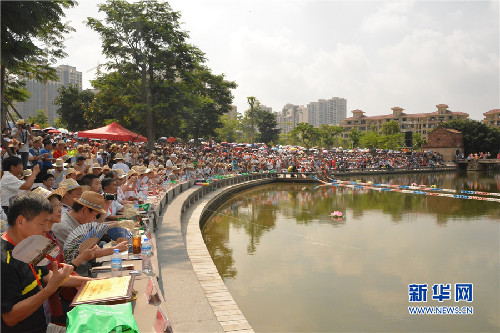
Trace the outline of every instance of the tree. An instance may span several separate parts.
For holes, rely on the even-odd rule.
[[[425,141],[425,140],[422,139],[422,134],[420,133],[413,133],[412,140],[413,138],[413,144],[414,148],[420,148]]]
[[[78,131],[92,128],[93,123],[88,121],[89,116],[94,98],[94,93],[90,90],[84,90],[80,93],[77,86],[70,85],[66,87],[63,86],[58,89],[59,95],[54,101],[54,104],[59,105],[57,112],[59,116],[59,121],[65,124],[69,131]]]
[[[343,127],[334,125],[323,124],[318,127],[321,140],[322,147],[329,148],[333,147],[338,140],[338,135],[342,133],[345,129]]]
[[[311,145],[319,140],[319,130],[312,125],[308,123],[298,123],[294,129],[289,133],[292,139],[301,143],[308,150]]]
[[[463,134],[464,146],[464,152],[466,156],[471,153],[488,152],[494,155],[498,154],[500,147],[500,130],[490,127],[479,121],[468,119],[454,119],[442,124],[443,127],[457,130]]]
[[[197,65],[195,70],[191,71],[188,77],[185,81],[190,83],[185,90],[185,96],[189,96],[187,107],[184,108],[185,112],[184,118],[186,125],[186,132],[195,139],[202,137],[212,137],[216,135],[215,129],[221,126],[220,117],[231,110],[231,103],[233,99],[231,89],[235,89],[237,86],[234,82],[225,80],[223,75],[215,75],[207,68],[203,66]]]
[[[74,30],[60,20],[64,15],[64,9],[72,7],[77,3],[72,0],[55,0],[51,1],[3,1],[1,5],[1,64],[0,75],[1,97],[1,127],[5,126],[7,107],[12,105],[14,101],[24,101],[30,96],[24,88],[23,79],[27,77],[40,81],[53,80],[57,79],[56,70],[49,65],[56,60],[65,56],[63,49],[64,34]]]
[[[382,136],[376,131],[369,131],[362,134],[359,142],[362,147],[370,149],[374,149],[377,148],[382,140]]]
[[[31,116],[27,119],[27,122],[31,124],[32,123],[37,124],[41,129],[49,127],[49,119],[44,110],[38,110],[35,115]]]
[[[87,24],[101,35],[103,53],[109,58],[114,60],[106,65],[112,69],[124,68],[140,75],[141,89],[140,93],[141,101],[140,105],[135,105],[136,109],[142,113],[150,150],[153,147],[157,129],[155,125],[160,112],[172,111],[168,109],[169,90],[172,86],[176,86],[176,80],[187,78],[187,74],[194,69],[196,65],[204,61],[202,52],[187,43],[188,34],[180,29],[180,14],[173,11],[168,3],[154,0],[130,3],[120,0],[109,0],[104,4],[99,5],[99,11],[105,14],[105,23],[94,18],[88,18]]]
[[[256,113],[257,121],[257,128],[259,132],[258,138],[259,142],[265,143],[266,145],[270,145],[273,143],[277,143],[279,137],[280,129],[277,128],[276,116],[270,112],[259,109]]]
[[[352,143],[353,147],[357,147],[359,144],[361,137],[361,132],[355,127],[353,127],[349,133],[348,136]]]
[[[224,142],[237,142],[239,139],[239,134],[241,126],[238,117],[233,117],[227,114],[220,116],[220,121],[222,125],[221,127],[215,129],[216,134],[219,141]]]
[[[396,134],[401,132],[399,126],[399,124],[394,120],[390,120],[392,121],[387,122],[382,125],[382,134],[387,136],[389,135]]]

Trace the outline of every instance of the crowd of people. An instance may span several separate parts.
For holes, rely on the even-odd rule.
[[[1,219],[7,221],[2,238],[2,331],[9,332],[44,331],[46,323],[50,332],[63,332],[67,312],[76,287],[90,278],[89,264],[93,259],[108,255],[115,249],[124,250],[129,246],[124,242],[105,248],[97,246],[81,251],[78,256],[66,263],[62,253],[68,235],[80,225],[92,222],[112,223],[125,217],[126,207],[139,204],[175,182],[191,179],[203,180],[220,175],[260,172],[313,172],[327,179],[333,172],[356,169],[411,168],[443,164],[442,155],[430,152],[395,152],[391,151],[302,149],[298,147],[280,146],[271,147],[209,142],[201,143],[164,142],[155,144],[154,150],[149,150],[146,143],[130,143],[84,139],[65,133],[52,134],[34,130],[20,118],[13,129],[2,130],[2,175],[0,183]],[[15,244],[32,235],[43,235],[56,242],[61,251],[56,259],[63,264],[61,269],[56,265],[36,271],[30,266],[12,258],[11,254]],[[72,275],[73,269],[79,275]]]

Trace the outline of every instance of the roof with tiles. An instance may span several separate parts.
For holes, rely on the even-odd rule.
[[[484,115],[488,115],[493,114],[500,113],[500,109],[493,109],[489,111],[484,113]]]
[[[365,119],[374,120],[395,118],[396,117],[392,114],[388,114],[386,115],[372,116],[368,116],[362,115],[357,118],[353,117],[349,117],[344,119],[344,120]],[[440,115],[438,111],[434,111],[436,112],[425,113],[409,114],[405,113],[401,113],[398,117],[418,118],[422,118],[431,116],[435,115],[438,116]],[[449,111],[448,109],[447,114],[459,116],[461,115],[464,116],[470,116],[466,113]],[[359,113],[360,110],[355,110],[351,112],[355,111]]]

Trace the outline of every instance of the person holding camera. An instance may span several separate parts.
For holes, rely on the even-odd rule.
[[[16,123],[16,128],[13,134],[13,138],[19,141],[21,144],[19,151],[19,154],[21,158],[24,170],[26,169],[28,164],[29,152],[30,145],[29,142],[33,139],[31,128],[25,121],[24,119],[19,119]]]
[[[108,221],[114,221],[118,220],[118,218],[122,217],[118,213],[123,210],[123,206],[118,202],[117,193],[117,185],[116,180],[110,177],[105,177],[101,182],[105,200],[111,201],[107,212],[106,219]]]

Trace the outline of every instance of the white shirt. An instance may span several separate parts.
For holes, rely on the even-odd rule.
[[[14,197],[20,194],[19,188],[23,185],[25,181],[19,179],[11,173],[9,171],[5,171],[3,176],[0,181],[1,201],[1,206],[9,206],[9,200]]]
[[[117,212],[123,208],[124,206],[120,204],[117,200],[113,200],[107,213],[106,218],[111,215],[117,215]]]
[[[112,170],[121,169],[123,170],[126,175],[128,173],[130,169],[129,168],[125,163],[122,162],[118,162],[113,165]]]

